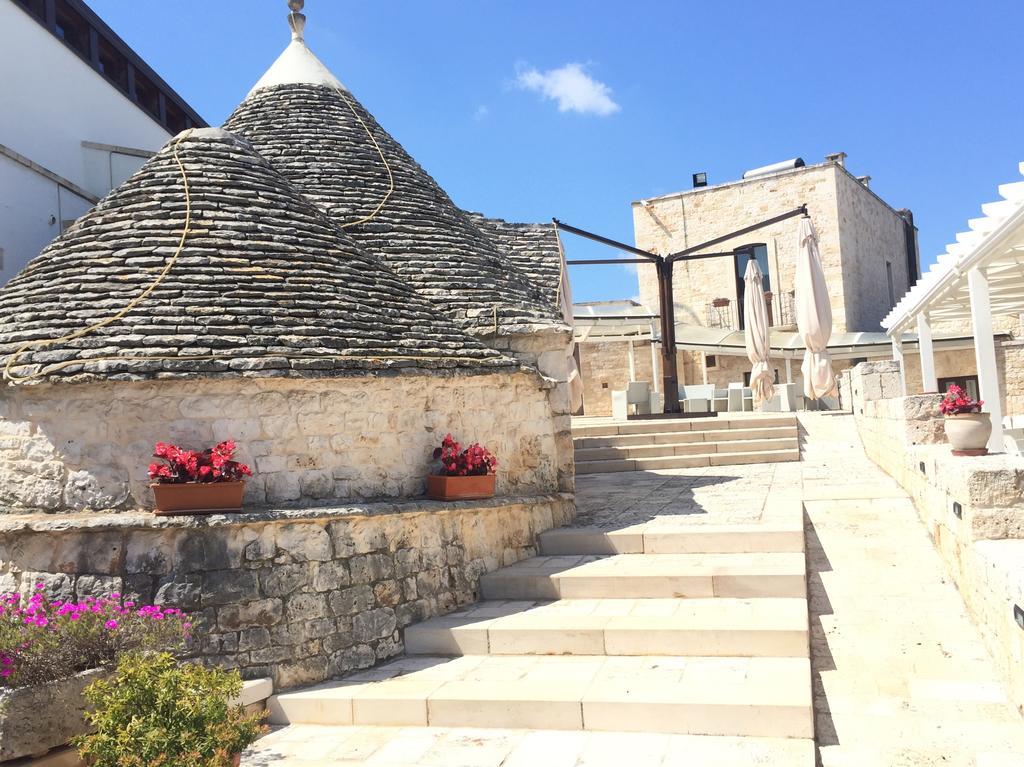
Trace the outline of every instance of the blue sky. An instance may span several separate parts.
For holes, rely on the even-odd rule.
[[[706,170],[712,183],[736,179],[748,168],[799,155],[810,163],[841,149],[852,173],[872,175],[872,188],[889,203],[914,210],[925,267],[1004,182],[1019,180],[1017,164],[1024,159],[1024,107],[1018,58],[1024,6],[1019,0],[923,0],[831,2],[660,0],[636,4],[603,0],[442,0],[372,3],[337,0],[307,0],[307,41],[317,54],[462,207],[514,220],[546,221],[553,217],[632,243],[631,200],[689,188],[691,172]],[[89,0],[91,6],[212,124],[219,124],[287,44],[286,0]],[[623,267],[573,267],[572,282],[576,301],[635,296],[636,277]],[[570,256],[615,254],[578,241],[569,243]]]

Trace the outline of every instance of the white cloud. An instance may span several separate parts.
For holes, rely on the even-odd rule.
[[[620,111],[620,107],[611,97],[611,89],[605,84],[591,77],[580,63],[568,63],[561,67],[543,72],[531,67],[519,72],[515,81],[517,86],[522,89],[540,93],[543,97],[557,102],[559,111],[607,116]]]
[[[488,116],[490,111],[488,106],[484,105],[478,106],[473,115],[473,119],[476,121],[482,121]]]

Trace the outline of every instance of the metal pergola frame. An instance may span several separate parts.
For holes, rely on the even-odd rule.
[[[807,215],[807,205],[802,206],[771,218],[664,256],[658,255],[577,227],[552,219],[554,225],[559,230],[591,240],[639,257],[634,259],[590,259],[568,260],[567,265],[596,265],[655,264],[659,286],[659,312],[661,328],[661,354],[665,413],[681,413],[678,395],[678,388],[673,287],[673,268],[676,262],[725,257],[734,257],[737,251],[700,253],[705,249],[753,232],[799,215]]]

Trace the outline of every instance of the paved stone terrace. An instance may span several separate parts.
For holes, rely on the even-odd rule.
[[[1024,767],[1024,724],[1007,697],[981,639],[905,493],[864,455],[849,415],[802,414],[804,456],[800,463],[689,469],[579,478],[580,514],[575,525],[663,530],[683,525],[767,523],[802,498],[806,519],[816,737],[821,767]],[[243,765],[342,765],[480,767],[629,765],[636,767],[751,764],[750,740],[644,734],[456,729],[292,726],[265,737],[243,761]],[[763,758],[754,757],[758,765],[796,764],[799,754],[788,756],[777,740],[765,739]]]

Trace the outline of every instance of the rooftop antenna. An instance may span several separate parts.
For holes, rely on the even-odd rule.
[[[288,5],[291,11],[288,18],[289,24],[292,30],[292,40],[301,41],[304,39],[304,31],[306,20],[306,16],[302,12],[304,5],[304,0],[289,0]]]

